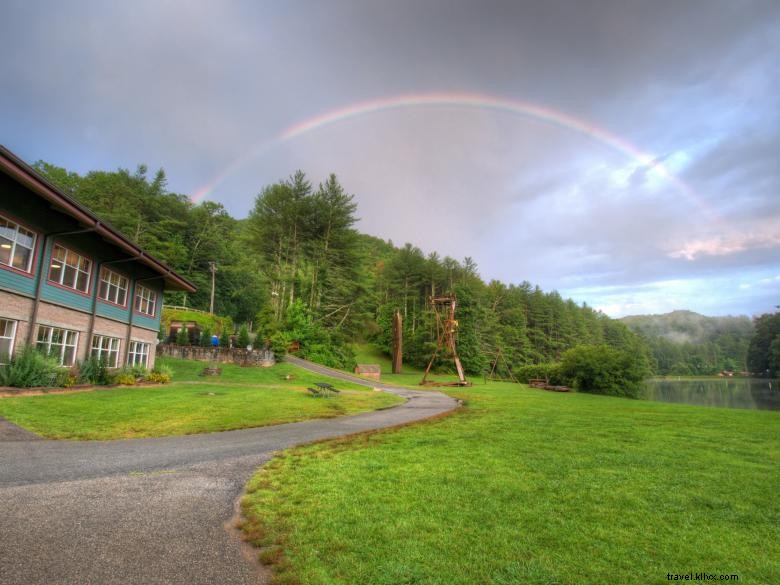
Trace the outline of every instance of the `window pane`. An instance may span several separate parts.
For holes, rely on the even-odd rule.
[[[49,280],[56,282],[61,282],[61,277],[62,269],[60,264],[52,264],[49,274]]]
[[[64,285],[72,288],[75,286],[76,278],[76,270],[71,266],[66,264],[63,269],[64,273],[61,282]]]
[[[17,245],[14,256],[13,261],[13,267],[26,271],[29,269],[30,260],[32,255],[32,250]]]
[[[7,363],[10,356],[11,349],[12,345],[12,340],[7,338],[0,338],[0,363]]]
[[[117,304],[124,305],[126,301],[126,289],[119,289],[118,292],[116,302]]]
[[[37,338],[38,342],[43,342],[47,341],[48,334],[50,330],[50,328],[44,327],[42,326],[38,328],[38,334]]]
[[[11,265],[12,242],[11,240],[1,235],[0,236],[0,262],[7,265]]]
[[[16,240],[18,244],[26,248],[31,249],[33,248],[35,234],[29,231],[22,228],[18,228],[18,234]]]
[[[0,219],[0,237],[12,241],[15,239],[16,233],[16,228],[14,224],[10,224],[8,221]]]
[[[66,347],[63,354],[62,365],[69,366],[73,365],[75,358],[75,347]]]
[[[88,274],[84,272],[79,271],[78,273],[77,280],[75,288],[79,291],[86,292],[88,288]]]

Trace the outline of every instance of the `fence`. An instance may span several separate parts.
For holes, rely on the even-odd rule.
[[[233,363],[245,366],[251,366],[270,367],[276,363],[272,351],[264,349],[258,350],[234,349],[192,346],[182,346],[174,344],[159,344],[157,348],[157,357],[162,356],[201,361],[224,363]]]

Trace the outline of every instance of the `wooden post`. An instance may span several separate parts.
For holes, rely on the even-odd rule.
[[[402,347],[403,341],[402,322],[402,318],[399,310],[396,310],[393,316],[393,337],[392,360],[392,372],[399,375],[402,371]]]

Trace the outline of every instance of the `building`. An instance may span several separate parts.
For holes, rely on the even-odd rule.
[[[52,184],[8,150],[0,145],[0,364],[23,345],[33,344],[58,358],[61,365],[70,366],[90,355],[105,357],[110,367],[139,364],[150,368],[154,365],[156,342],[159,329],[163,290],[195,292],[194,285],[151,256]]]
[[[377,380],[380,380],[381,372],[380,366],[377,364],[357,364],[354,369],[354,373],[362,376]]]

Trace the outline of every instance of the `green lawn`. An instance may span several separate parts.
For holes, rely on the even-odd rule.
[[[742,583],[780,583],[780,413],[695,407],[581,394],[551,393],[502,382],[450,392],[467,403],[459,413],[425,424],[291,449],[262,468],[251,481],[244,502],[247,536],[264,547],[260,557],[275,564],[279,583],[332,584],[494,584],[667,583],[667,573],[735,574]]]
[[[333,398],[313,398],[305,389],[313,383],[327,378],[286,364],[279,364],[271,368],[245,368],[225,363],[221,377],[198,377],[206,363],[162,358],[157,362],[167,364],[174,369],[174,381],[169,385],[141,387],[124,387],[77,393],[5,398],[0,400],[0,415],[21,426],[46,437],[64,439],[114,439],[202,433],[270,425],[316,418],[331,417],[388,407],[403,402],[399,397],[340,381],[329,380],[342,392]],[[293,380],[284,380],[285,375],[293,375]]]

